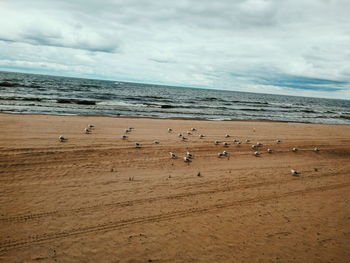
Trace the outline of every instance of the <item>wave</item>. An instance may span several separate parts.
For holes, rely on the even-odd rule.
[[[0,82],[0,87],[15,87],[19,85],[18,83],[14,82],[2,81],[4,82]]]
[[[65,104],[71,104],[88,105],[96,105],[97,102],[92,100],[88,100],[72,99],[56,99],[57,104],[58,103]]]

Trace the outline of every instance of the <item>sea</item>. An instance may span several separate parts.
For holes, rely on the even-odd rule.
[[[207,89],[178,87],[116,81],[76,78],[8,72],[0,72],[0,112],[30,114],[83,115],[127,116],[165,118],[180,118],[218,120],[265,120],[314,123],[341,124],[350,124],[350,100],[330,99],[264,94]]]

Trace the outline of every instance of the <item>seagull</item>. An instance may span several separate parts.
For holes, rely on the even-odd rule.
[[[192,158],[195,156],[191,153],[189,152],[186,152],[186,157],[191,159]]]
[[[233,139],[233,142],[237,142],[238,140],[237,139]]]
[[[229,155],[229,153],[225,151],[224,151],[221,153],[225,156]]]
[[[292,150],[293,152],[297,152],[299,150],[297,148],[293,148]]]
[[[314,147],[314,152],[318,152],[319,150],[319,148],[318,147]]]
[[[203,134],[200,134],[199,137],[201,139],[205,137]]]
[[[259,142],[258,143],[257,141],[256,146],[260,147],[264,145],[263,144]]]
[[[248,143],[251,141],[248,139],[246,139],[245,142]]]
[[[191,128],[191,131],[196,131],[198,129],[194,128]]]
[[[189,131],[187,131],[188,136],[189,135],[191,135],[193,134]]]
[[[88,128],[91,129],[95,128],[95,126],[91,124],[90,125],[89,123]]]
[[[226,142],[223,142],[223,146],[226,147],[228,147],[230,144]]]
[[[63,142],[69,140],[67,138],[62,135],[60,135],[59,138],[60,141]]]
[[[226,156],[222,153],[218,153],[217,156],[220,158]]]
[[[153,144],[160,144],[160,142],[158,141],[154,141]]]
[[[250,147],[253,149],[257,149],[258,147],[258,146],[254,144]]]
[[[140,143],[136,142],[135,143],[135,147],[137,148],[141,148],[142,145]]]
[[[279,143],[282,141],[278,139],[274,142]]]
[[[272,149],[268,148],[267,151],[268,153],[272,153],[273,152]]]
[[[172,129],[170,128],[168,128],[168,132],[171,133],[172,131]]]
[[[128,139],[128,136],[127,135],[123,135],[122,134],[121,139],[126,140],[124,139]]]
[[[218,145],[220,142],[221,141],[215,140],[214,143],[216,145]]]
[[[254,156],[259,157],[261,153],[257,151],[255,153],[254,151]]]
[[[180,132],[178,135],[178,137],[182,137],[183,136]]]
[[[131,131],[128,127],[126,130],[125,128],[125,133],[130,133]]]
[[[187,162],[188,163],[192,161],[192,159],[191,161],[188,157],[184,156],[186,157],[183,157],[184,162]]]
[[[177,157],[177,155],[172,152],[169,152],[169,153],[171,157],[171,158],[176,159]]]
[[[239,141],[237,141],[236,144],[239,145],[242,143]]]
[[[226,133],[225,138],[229,138],[230,136],[231,135],[227,134]]]
[[[85,128],[84,130],[85,134],[90,134],[91,133],[91,129],[89,128]]]
[[[184,136],[181,137],[183,141],[187,140],[188,138]]]
[[[136,129],[134,127],[130,127],[128,128],[130,131]]]
[[[300,172],[296,170],[292,169],[291,170],[291,174],[294,176],[298,176],[296,175],[300,174]]]

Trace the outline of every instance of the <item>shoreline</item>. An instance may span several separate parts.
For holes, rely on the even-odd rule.
[[[3,115],[21,115],[38,116],[42,115],[43,116],[64,116],[71,117],[69,116],[76,117],[101,117],[117,119],[128,119],[126,118],[135,119],[142,119],[165,120],[193,120],[198,121],[221,122],[260,122],[283,123],[293,123],[323,125],[337,125],[346,126],[350,124],[338,123],[331,123],[311,122],[289,121],[263,119],[259,120],[251,119],[241,119],[219,120],[214,120],[201,118],[168,117],[161,118],[161,117],[138,116],[129,116],[107,115],[89,115],[67,114],[58,114],[32,113],[4,112],[0,112],[0,116]]]

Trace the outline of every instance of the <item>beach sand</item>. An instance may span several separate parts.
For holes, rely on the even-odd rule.
[[[128,118],[0,114],[0,262],[350,262],[350,125],[334,125],[249,121],[214,121]],[[251,144],[260,141],[263,145],[260,158],[252,155]],[[198,129],[183,142],[176,134],[185,132],[192,127]],[[192,162],[188,164],[181,160],[187,150],[195,155]],[[134,127],[127,140],[120,139],[126,127]],[[90,123],[96,126],[91,134],[84,134],[83,129]],[[232,142],[230,146],[214,145],[213,140]],[[217,158],[217,152],[230,151],[229,157]],[[69,140],[63,143],[58,140],[59,135],[65,135]],[[179,155],[180,159],[170,159],[169,151]],[[300,171],[299,176],[291,176],[291,168]],[[233,138],[243,141],[239,146],[232,143]],[[141,142],[142,148],[136,149],[133,142]],[[275,150],[272,154],[265,153],[267,148]],[[174,129],[173,133],[166,132],[168,127]],[[315,146],[319,147],[319,152],[312,151]],[[160,141],[159,145],[152,144],[154,140]],[[206,135],[199,140],[198,133]],[[250,144],[244,143],[247,138],[251,140]],[[223,138],[227,132],[231,138]],[[297,146],[298,152],[290,151]],[[283,141],[277,145],[276,139]]]

